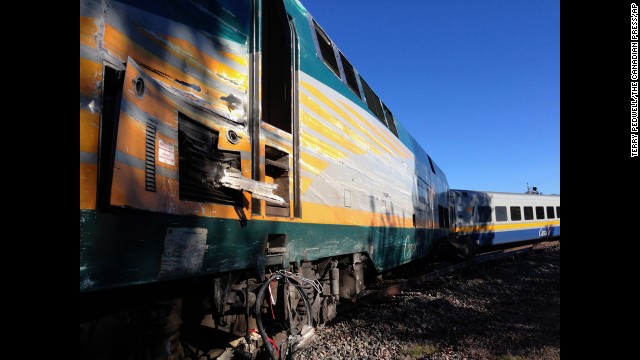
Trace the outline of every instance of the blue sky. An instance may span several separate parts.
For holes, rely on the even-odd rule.
[[[484,1],[412,0],[393,1],[383,0],[301,0],[303,4],[393,113],[395,118],[405,126],[446,174],[451,188],[515,192],[525,192],[527,183],[546,194],[560,194],[560,0],[488,0]]]

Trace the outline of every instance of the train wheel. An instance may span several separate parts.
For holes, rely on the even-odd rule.
[[[276,360],[287,359],[297,349],[307,344],[314,332],[311,307],[303,287],[295,280],[282,274],[278,273],[273,275],[261,286],[257,296],[256,305],[256,323],[266,351],[271,359]]]

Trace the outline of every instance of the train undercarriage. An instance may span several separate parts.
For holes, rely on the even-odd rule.
[[[119,289],[81,298],[80,358],[89,360],[106,359],[149,360],[170,359],[287,359],[294,352],[312,342],[316,326],[335,318],[339,301],[354,301],[364,291],[368,260],[366,254],[356,253],[312,262],[299,262],[286,269],[281,266],[268,267],[263,277],[248,271],[233,272],[154,285],[145,288]],[[99,308],[103,313],[91,312]]]

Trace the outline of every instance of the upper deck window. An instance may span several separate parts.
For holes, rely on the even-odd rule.
[[[327,67],[355,94],[366,103],[370,111],[399,139],[399,136],[393,115],[389,109],[384,105],[376,94],[339,49],[335,45],[324,31],[310,15],[308,19],[315,42],[317,55],[321,58]]]
[[[544,211],[544,207],[540,206],[537,206],[536,209],[536,219],[545,219]]]
[[[314,20],[313,22],[316,34],[317,39],[321,54],[323,60],[332,71],[340,78],[340,74],[336,57],[333,48],[333,43],[326,34]]]
[[[436,174],[435,169],[433,165],[432,161],[429,155],[427,155],[429,162],[431,170],[434,174]]]
[[[556,212],[557,218],[560,218],[560,206],[556,206]]]
[[[395,123],[395,118],[394,120],[393,115],[391,112],[386,106],[383,102],[382,105],[385,115],[388,126],[392,133],[398,138],[398,134],[397,129]]]
[[[366,100],[368,108],[372,111],[383,124],[388,127],[382,110],[381,103],[379,98],[373,91],[362,77],[360,77],[361,82]]]
[[[360,98],[360,93],[358,85],[355,71],[352,65],[344,56],[341,51],[339,52],[342,65],[346,79],[346,82],[349,88]]]

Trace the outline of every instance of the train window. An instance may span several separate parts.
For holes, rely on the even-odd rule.
[[[397,137],[398,137],[397,127],[396,129],[395,121],[391,112],[386,106],[383,102],[382,105],[385,115],[388,126],[392,133]]]
[[[540,206],[537,206],[536,209],[536,219],[545,219],[544,211],[544,207]]]
[[[491,218],[492,208],[489,206],[479,206],[477,207],[478,217],[478,221],[481,222],[491,222]]]
[[[511,205],[510,210],[511,221],[519,221],[522,219],[521,214],[521,208],[518,206],[512,206]]]
[[[552,206],[548,206],[546,207],[547,217],[548,219],[552,219],[555,218],[554,211],[554,207]]]
[[[431,159],[429,155],[427,155],[431,169],[434,174],[436,173]]]
[[[530,206],[525,206],[524,209],[524,219],[527,220],[532,220],[534,219],[533,212],[533,208]]]
[[[356,76],[354,69],[352,65],[344,56],[341,51],[339,52],[344,72],[346,78],[346,82],[349,88],[360,98],[361,98],[359,89]]]
[[[506,221],[508,220],[506,206],[497,206],[495,207],[496,217],[496,221]]]
[[[360,77],[361,82],[366,100],[368,108],[373,112],[384,125],[388,127],[383,114],[379,97],[377,96],[362,77]]]
[[[557,218],[560,218],[560,206],[556,206],[556,214]]]
[[[323,60],[328,67],[340,78],[340,74],[336,57],[333,49],[332,42],[326,34],[314,20],[313,22],[316,34],[317,39],[321,54]]]

